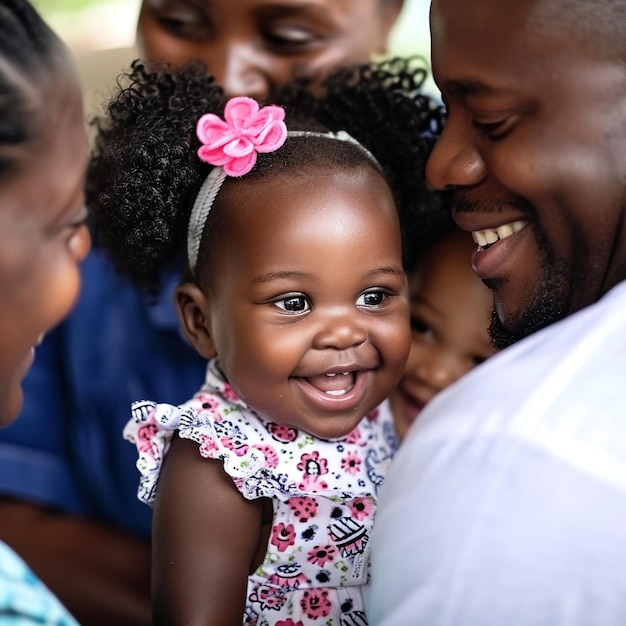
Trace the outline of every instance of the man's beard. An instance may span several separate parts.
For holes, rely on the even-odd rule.
[[[571,265],[562,262],[552,263],[548,260],[544,249],[543,276],[526,298],[527,303],[523,310],[518,311],[501,321],[494,309],[491,314],[491,319],[488,331],[492,345],[497,349],[501,350],[526,337],[564,318],[570,310],[569,301],[574,285]]]

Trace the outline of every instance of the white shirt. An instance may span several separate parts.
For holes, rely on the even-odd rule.
[[[499,353],[437,396],[415,422],[394,460],[383,487],[372,539],[372,583],[368,616],[371,626],[583,626],[626,626],[626,282],[622,282],[597,303]]]

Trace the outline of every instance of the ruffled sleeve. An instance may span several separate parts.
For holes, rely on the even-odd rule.
[[[140,473],[140,482],[138,490],[138,498],[143,502],[149,505],[153,503],[158,478],[164,457],[168,450],[172,439],[181,422],[181,417],[192,409],[184,405],[180,407],[168,404],[159,404],[149,401],[133,402],[132,409],[132,417],[125,427],[123,433],[125,439],[135,444],[138,454],[136,465]]]
[[[266,443],[263,433],[267,436],[267,432],[258,419],[234,403],[224,404],[214,396],[202,392],[191,401],[181,406],[144,401],[134,403],[132,407],[132,418],[124,428],[124,437],[136,446],[138,454],[137,467],[140,473],[138,498],[149,506],[153,503],[162,463],[175,432],[182,438],[195,441],[198,445],[200,455],[206,458],[222,460],[225,470],[244,497],[251,499],[276,496],[285,499],[300,493],[293,481],[274,465],[275,449]],[[249,428],[250,420],[256,421],[257,428]]]

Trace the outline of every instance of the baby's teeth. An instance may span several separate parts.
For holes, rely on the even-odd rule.
[[[348,392],[345,390],[335,390],[333,391],[328,391],[324,392],[328,395],[335,396],[341,396]]]

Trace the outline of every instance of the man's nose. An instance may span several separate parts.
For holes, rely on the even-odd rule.
[[[439,190],[447,190],[459,187],[467,187],[479,184],[486,175],[486,166],[474,142],[475,131],[468,122],[455,121],[454,118],[449,118],[440,137],[437,141],[428,160],[426,168],[426,176],[429,186]]]

